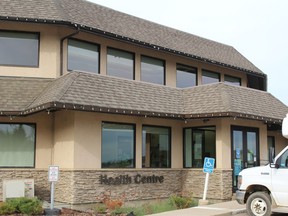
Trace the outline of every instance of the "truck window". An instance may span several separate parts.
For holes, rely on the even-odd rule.
[[[288,150],[286,151],[278,158],[277,163],[279,166],[279,168],[288,168]]]

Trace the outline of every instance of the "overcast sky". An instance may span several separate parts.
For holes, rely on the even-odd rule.
[[[148,20],[200,36],[209,39],[232,46],[248,59],[268,76],[268,91],[288,106],[288,4],[288,0],[144,0],[88,0],[95,3]]]

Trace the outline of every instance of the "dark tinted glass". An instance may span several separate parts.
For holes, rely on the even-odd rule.
[[[176,87],[181,88],[183,88],[195,86],[197,85],[197,69],[192,67],[181,65],[177,65],[177,80]]]
[[[110,48],[108,49],[107,60],[107,75],[109,75],[123,78],[130,79],[134,79],[134,55],[131,53],[123,51]]]
[[[0,65],[23,66],[29,66],[33,67],[38,66],[39,54],[39,34],[33,33],[11,32],[0,31]]]
[[[239,78],[226,75],[225,76],[225,83],[238,86],[241,86],[241,79]]]
[[[200,128],[202,127],[198,128],[185,128],[184,131],[184,167],[187,168],[202,168],[203,166],[203,162],[205,157],[209,157],[216,158],[216,128],[214,127],[206,127]]]
[[[212,72],[204,70],[202,72],[202,84],[207,84],[220,82],[220,76],[219,74],[215,72]]]
[[[102,164],[102,168],[131,168],[135,166],[135,157],[134,153],[135,139],[135,125],[124,124],[108,123],[103,123],[102,126],[102,148],[101,146],[102,152],[101,156]]]
[[[165,83],[164,78],[165,80],[165,70],[164,61],[162,60],[157,59],[149,57],[143,56],[142,55],[141,64],[141,80],[144,81],[152,83],[164,85]]]
[[[91,72],[99,73],[99,49],[98,45],[90,43],[77,40],[70,39],[68,42],[68,70],[77,70]]]
[[[147,126],[143,126],[142,137],[142,167],[149,168],[170,168],[171,166],[170,157],[171,159],[170,140],[170,128],[159,127]]]

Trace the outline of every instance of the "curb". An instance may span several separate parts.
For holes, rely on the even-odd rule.
[[[213,216],[228,216],[240,214],[248,212],[246,210],[246,208],[242,208],[244,209],[238,209],[229,211],[229,212],[216,214]]]
[[[247,213],[247,212],[246,208],[242,208],[244,209],[237,209],[232,211],[232,215],[242,214],[243,213]]]

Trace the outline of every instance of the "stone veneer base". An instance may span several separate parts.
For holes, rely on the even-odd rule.
[[[95,203],[101,201],[106,196],[116,199],[123,199],[127,201],[146,200],[166,198],[173,194],[177,194],[181,193],[190,194],[196,198],[202,198],[205,178],[205,173],[200,169],[132,169],[86,170],[60,170],[60,178],[55,187],[55,200],[62,203],[75,204]],[[50,197],[50,185],[48,181],[48,170],[42,169],[0,169],[0,201],[3,196],[2,179],[16,179],[33,178],[35,183],[35,195],[41,199],[49,201]],[[216,200],[231,200],[232,196],[232,170],[224,170],[216,169],[210,176],[207,197],[207,199]]]

